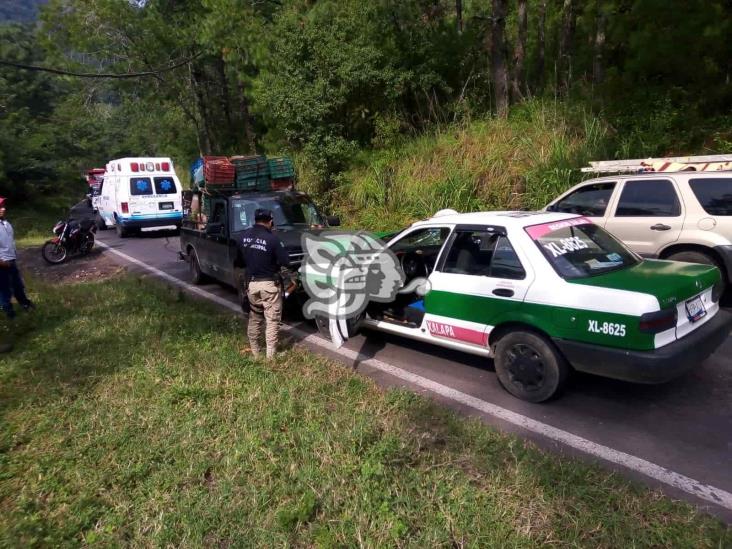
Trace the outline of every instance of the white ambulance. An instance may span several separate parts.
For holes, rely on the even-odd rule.
[[[179,230],[182,222],[182,189],[170,158],[123,158],[110,161],[106,166],[106,172],[99,197],[96,218],[97,227],[101,230],[114,227],[121,238],[134,232],[161,229]]]

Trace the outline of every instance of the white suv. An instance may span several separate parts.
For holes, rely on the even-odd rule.
[[[715,265],[721,270],[723,283],[726,287],[732,280],[732,172],[707,172],[684,171],[668,173],[624,174],[591,179],[577,185],[550,203],[545,209],[549,211],[584,215],[616,236],[636,252],[645,257]]]

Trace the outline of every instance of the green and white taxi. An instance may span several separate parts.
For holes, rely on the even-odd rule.
[[[427,220],[418,222],[390,239],[386,245],[401,262],[407,288],[412,279],[427,278],[414,293],[400,293],[393,302],[371,303],[358,323],[349,322],[346,337],[361,328],[370,328],[474,354],[494,357],[495,370],[503,387],[518,398],[534,402],[545,401],[560,392],[571,369],[633,382],[660,383],[673,379],[705,360],[730,334],[732,315],[719,309],[719,297],[714,289],[721,272],[714,266],[657,260],[645,260],[588,218],[570,214],[538,212],[489,212],[460,214],[448,209]]]

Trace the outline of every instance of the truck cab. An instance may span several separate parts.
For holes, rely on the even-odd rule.
[[[246,192],[232,194],[218,193],[206,198],[206,215],[196,220],[191,216],[183,222],[180,238],[181,257],[188,262],[192,282],[196,284],[203,283],[208,277],[234,287],[239,294],[240,301],[244,306],[246,291],[246,268],[238,246],[242,233],[254,224],[254,212],[259,208],[266,208],[272,211],[274,216],[274,230],[285,246],[290,257],[292,271],[297,270],[303,258],[301,236],[305,232],[318,234],[329,227],[340,225],[338,217],[326,217],[318,209],[307,194],[297,191],[282,191]]]

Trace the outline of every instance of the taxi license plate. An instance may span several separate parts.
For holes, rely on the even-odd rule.
[[[174,206],[173,202],[162,202],[160,203],[159,204],[159,209],[162,210],[172,210]]]
[[[694,298],[689,300],[685,303],[688,318],[692,323],[697,321],[706,315],[706,311],[700,296]]]

